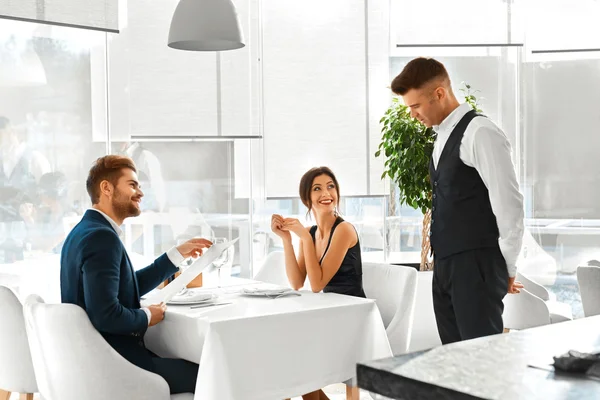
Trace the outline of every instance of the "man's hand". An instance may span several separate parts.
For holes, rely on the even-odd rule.
[[[524,286],[521,282],[517,281],[515,281],[515,277],[509,277],[508,282],[508,289],[507,293],[510,294],[515,294],[520,293],[520,289],[524,288]]]
[[[181,255],[185,258],[191,257],[195,258],[201,256],[204,249],[212,246],[212,242],[206,239],[200,238],[198,239],[192,239],[178,246],[177,245],[177,249]]]
[[[147,308],[149,309],[151,313],[151,317],[150,321],[149,326],[153,326],[157,324],[163,320],[164,319],[164,315],[167,308],[165,304],[164,303],[160,303],[160,304],[155,305],[151,305]]]

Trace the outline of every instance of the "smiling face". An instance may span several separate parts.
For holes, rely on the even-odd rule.
[[[111,204],[115,215],[122,219],[130,217],[139,216],[141,212],[140,203],[141,205],[141,200],[144,195],[139,184],[137,174],[132,169],[124,168],[121,176],[114,187],[111,198]]]
[[[311,193],[310,197],[313,211],[320,214],[335,212],[339,198],[339,194],[337,186],[331,176],[323,174],[314,178],[311,188]]]
[[[309,212],[312,211],[316,213],[334,213],[339,203],[340,194],[340,190],[338,182],[332,171],[327,167],[322,166],[313,168],[306,172],[301,179],[299,188],[299,192],[302,203],[306,206]]]

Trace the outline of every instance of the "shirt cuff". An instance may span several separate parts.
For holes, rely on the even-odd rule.
[[[507,268],[509,277],[512,278],[516,276],[517,270],[517,266],[515,265],[508,265],[507,263]]]
[[[167,256],[172,263],[176,266],[178,267],[185,259],[181,254],[176,247],[172,247],[168,252],[167,250]]]
[[[151,319],[151,313],[149,309],[150,308],[143,307],[145,308],[140,308],[146,313],[148,321],[148,326],[150,325]]]

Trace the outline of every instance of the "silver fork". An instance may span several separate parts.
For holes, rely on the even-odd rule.
[[[270,299],[275,299],[286,296],[291,295],[297,296],[301,296],[301,293],[297,292],[285,292],[275,296],[269,295],[265,296]]]

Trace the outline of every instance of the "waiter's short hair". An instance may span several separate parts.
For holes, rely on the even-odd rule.
[[[92,204],[98,204],[100,200],[100,183],[105,180],[106,180],[116,186],[123,173],[123,169],[128,168],[135,172],[137,172],[135,164],[131,158],[119,155],[107,155],[96,160],[90,170],[86,182],[86,188],[91,200]]]
[[[442,63],[432,58],[419,57],[412,60],[407,64],[399,75],[395,77],[391,84],[391,88],[392,92],[398,95],[404,95],[412,89],[419,89],[436,80],[445,81],[449,84],[450,82],[448,72]]]

